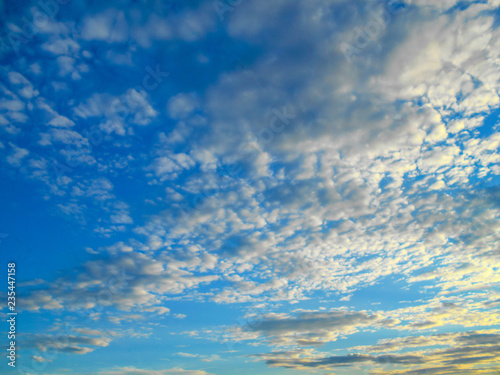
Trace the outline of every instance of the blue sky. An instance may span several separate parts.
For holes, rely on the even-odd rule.
[[[98,375],[355,374],[497,374],[500,370],[499,175],[500,56],[499,1],[411,0],[400,1],[294,0],[106,1],[42,0],[38,1],[1,1],[0,86],[0,160],[1,186],[0,247],[1,271],[6,279],[7,263],[16,261],[18,318],[16,370],[3,358],[1,373]],[[2,314],[2,347],[8,348],[6,309]],[[7,284],[0,294],[7,301]]]

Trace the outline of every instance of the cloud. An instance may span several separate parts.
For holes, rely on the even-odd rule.
[[[1,87],[0,126],[6,145],[0,149],[7,166],[44,186],[44,199],[90,231],[106,238],[106,246],[92,245],[91,260],[44,284],[34,280],[20,302],[23,309],[50,315],[84,313],[122,327],[139,314],[154,320],[185,317],[175,311],[174,302],[217,303],[220,309],[254,303],[283,306],[261,316],[249,315],[250,323],[199,331],[195,335],[222,341],[269,345],[271,353],[257,355],[269,365],[308,371],[353,366],[374,367],[373,373],[462,373],[495,371],[497,333],[434,333],[499,325],[500,316],[493,308],[499,301],[498,220],[500,207],[493,193],[500,171],[497,111],[500,106],[498,69],[500,29],[495,25],[498,2],[407,1],[381,25],[378,11],[388,11],[387,5],[369,1],[275,1],[253,0],[239,3],[220,21],[211,1],[182,3],[175,12],[162,2],[154,2],[154,12],[135,3],[125,9],[112,4],[96,4],[78,19],[71,19],[69,10],[40,29],[26,51],[14,56]],[[359,301],[360,294],[387,284],[420,301],[384,308],[385,296],[375,311],[367,311]],[[51,344],[45,335],[34,337],[65,353],[84,354],[104,345],[108,341],[81,329],[65,344]],[[173,71],[168,82],[155,92],[139,88],[152,66]],[[362,348],[349,348],[354,333],[371,331],[395,338]],[[130,367],[108,370],[113,374],[153,373],[204,373],[185,370],[142,370]],[[330,303],[321,310],[289,310],[319,295]],[[367,44],[347,61],[341,45],[362,40],[363,35]],[[328,352],[326,343],[349,338],[342,352]],[[52,172],[54,160],[69,164],[63,176]],[[380,27],[376,34],[364,34],[375,21]],[[5,24],[8,30],[17,30],[13,22]]]
[[[493,372],[498,370],[497,360],[500,353],[497,343],[497,331],[470,331],[472,332],[451,333],[416,337],[405,337],[382,341],[379,345],[353,348],[351,350],[362,350],[370,353],[375,352],[388,351],[394,353],[374,355],[361,352],[356,354],[325,356],[321,353],[301,350],[292,352],[274,352],[266,354],[258,354],[254,356],[263,360],[271,367],[281,367],[299,370],[305,370],[309,368],[334,369],[338,367],[353,366],[359,364],[363,366],[369,366],[374,374],[384,373],[393,374],[402,374],[401,370],[384,370],[381,366],[394,365],[405,366],[404,373],[424,373],[450,374],[454,371],[460,373],[470,371],[478,364],[486,365],[487,371]],[[407,351],[416,348],[434,348],[416,352]],[[438,348],[440,346],[445,347],[444,349]],[[394,352],[403,352],[404,354]]]
[[[71,127],[75,125],[75,123],[69,119],[63,116],[58,116],[51,120],[48,124],[52,126],[59,127]]]
[[[399,364],[412,365],[424,362],[420,356],[402,355],[397,355],[373,357],[372,356],[351,354],[353,355],[341,356],[334,356],[322,358],[306,359],[285,359],[273,358],[266,359],[266,364],[272,367],[282,367],[300,370],[304,370],[311,368],[332,369],[338,366],[352,365],[352,364],[368,362],[390,364]]]
[[[7,157],[7,162],[11,165],[15,167],[17,167],[21,166],[21,162],[29,153],[30,152],[26,149],[21,148],[11,143],[9,143],[12,149],[12,150],[11,154]]]
[[[74,40],[70,38],[66,37],[55,37],[50,40],[44,43],[41,48],[52,53],[55,55],[69,55],[77,52],[80,48],[79,44]]]
[[[133,367],[122,367],[114,370],[102,371],[97,374],[102,375],[212,375],[211,373],[201,370],[186,370],[179,368],[170,369],[162,370],[150,370],[140,369]]]
[[[183,153],[175,154],[168,153],[168,156],[161,156],[155,159],[152,165],[149,169],[153,169],[154,173],[161,181],[165,179],[172,179],[177,177],[180,172],[187,170],[194,166],[195,162],[191,158],[189,155]]]
[[[121,312],[140,309],[143,313],[160,314],[168,314],[171,310],[165,306],[166,296],[180,294],[187,290],[194,289],[203,284],[208,284],[219,279],[219,276],[211,274],[197,275],[182,269],[185,264],[167,256],[155,257],[152,253],[126,252],[118,254],[109,259],[104,259],[86,262],[84,271],[57,280],[47,287],[32,292],[22,301],[21,308],[33,311],[66,309],[72,311],[91,311],[104,308],[117,309],[116,313],[119,318]],[[200,267],[200,261],[196,257],[191,260],[191,265],[193,269]]]
[[[81,37],[85,40],[98,40],[110,42],[123,42],[127,40],[128,34],[128,26],[123,11],[118,11],[114,9],[110,9],[105,12],[97,15],[88,16],[83,20],[82,24]]]
[[[261,319],[251,322],[243,328],[270,337],[271,341],[278,343],[287,344],[294,343],[305,346],[316,345],[320,345],[329,341],[335,341],[337,336],[348,333],[354,333],[359,327],[374,325],[381,319],[376,315],[363,312],[333,311],[331,312],[304,312],[295,317],[284,316],[276,315],[266,316]]]
[[[20,96],[26,99],[30,99],[38,95],[40,93],[36,90],[35,90],[31,82],[18,72],[14,71],[10,71],[8,74],[9,81]]]
[[[63,353],[83,355],[93,351],[98,347],[107,347],[112,340],[106,337],[98,337],[78,336],[69,334],[67,335],[56,335],[36,334],[34,335],[28,335],[27,339],[23,340],[23,346],[27,348],[35,348],[41,351],[42,353],[42,358],[51,360],[53,355],[48,356],[43,354],[47,352],[53,353],[54,351]]]
[[[124,94],[116,97],[106,94],[94,94],[74,108],[75,115],[84,119],[96,117],[102,119],[99,127],[102,131],[108,134],[115,133],[122,136],[126,134],[129,123],[142,126],[149,125],[153,119],[157,117],[158,113],[153,108],[148,101],[147,94],[143,88],[140,88],[140,92],[131,88],[126,90]]]
[[[168,100],[167,108],[169,115],[173,118],[184,118],[191,114],[196,107],[197,103],[195,98],[191,95],[187,94],[177,94],[177,95]]]

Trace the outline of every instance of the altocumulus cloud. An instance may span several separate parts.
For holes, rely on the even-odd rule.
[[[221,19],[213,1],[126,2],[122,0],[89,5],[79,1],[61,2],[44,22],[35,17],[43,6],[23,2],[14,10],[3,2],[1,59],[0,160],[7,177],[16,181],[13,197],[29,188],[39,205],[27,201],[22,208],[38,210],[75,228],[77,241],[63,233],[69,251],[29,253],[37,264],[19,302],[28,319],[37,319],[41,313],[58,319],[29,337],[27,348],[39,350],[35,360],[56,370],[66,354],[79,358],[113,352],[113,345],[145,345],[154,339],[166,344],[152,351],[149,366],[109,357],[106,374],[210,374],[220,370],[203,367],[203,359],[220,357],[245,363],[230,350],[200,350],[200,342],[240,345],[244,354],[273,368],[309,369],[397,374],[486,374],[498,371],[498,336],[499,234],[498,178],[500,171],[498,119],[500,39],[498,24],[498,1],[337,1],[259,0],[232,2]],[[100,372],[79,360],[74,373]],[[52,274],[39,274],[38,264],[46,264],[51,257]],[[56,235],[52,219],[42,224],[44,233]],[[60,328],[65,321],[75,322],[75,330],[65,334]],[[39,355],[50,350],[61,354],[50,362]],[[180,353],[193,353],[193,366],[186,366]],[[170,359],[172,370],[140,370],[165,368],[158,358]],[[251,362],[247,372],[256,374],[259,365]],[[345,45],[353,46],[355,53],[346,56]],[[184,350],[168,344],[194,346]]]

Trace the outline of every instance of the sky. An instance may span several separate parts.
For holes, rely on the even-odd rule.
[[[397,375],[500,374],[500,119],[500,0],[466,1],[398,0],[134,0],[0,0],[0,273],[2,374],[91,375],[362,375]],[[16,368],[8,366],[7,264],[16,263]]]

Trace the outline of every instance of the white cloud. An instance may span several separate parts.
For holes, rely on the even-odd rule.
[[[105,370],[98,373],[100,375],[214,375],[202,370],[186,370],[179,368],[170,369],[162,370],[150,370],[140,369],[133,367],[123,367],[112,370]]]
[[[49,125],[57,127],[61,127],[65,128],[67,127],[71,127],[75,125],[75,123],[66,117],[62,116],[58,116],[49,121]]]
[[[214,301],[221,304],[248,302],[295,304],[323,291],[333,301],[357,304],[356,292],[396,277],[406,287],[421,288],[424,302],[389,311],[324,310],[271,313],[246,326],[223,330],[223,339],[288,346],[317,347],[361,330],[388,329],[417,332],[449,326],[475,327],[498,324],[500,317],[487,309],[496,301],[499,208],[497,196],[481,186],[500,173],[498,128],[481,129],[492,110],[499,108],[499,28],[493,29],[492,2],[453,8],[456,2],[415,1],[400,14],[394,16],[381,33],[348,64],[337,46],[371,18],[370,3],[353,2],[337,1],[245,1],[227,17],[227,31],[240,46],[252,46],[250,55],[216,77],[204,91],[176,94],[157,112],[150,97],[124,85],[68,104],[83,123],[94,120],[105,138],[114,140],[98,150],[81,149],[76,155],[66,146],[60,153],[85,162],[86,169],[74,173],[51,191],[65,197],[54,205],[83,223],[98,215],[96,232],[109,237],[120,231],[120,240],[103,249],[89,251],[98,258],[23,297],[24,308],[33,311],[65,311],[106,309],[108,321],[120,325],[131,320],[131,311],[145,316],[170,314],[169,300]],[[133,10],[109,10],[87,16],[78,27],[82,42],[117,44],[130,40],[130,45],[111,49],[101,61],[97,49],[81,55],[97,64],[126,64],[138,58],[135,42],[143,49],[158,41],[192,42],[210,36],[217,13],[204,7],[183,10],[181,17],[158,14],[135,18]],[[34,135],[46,152],[61,145],[88,145],[71,119],[59,115],[48,102],[21,73],[9,75],[10,89],[1,87],[6,96],[0,103],[0,125],[11,134],[19,133],[34,107],[48,117],[48,128]],[[360,353],[344,356],[307,349],[291,353],[260,355],[269,365],[307,370],[317,367],[332,369],[339,365],[392,363],[419,366],[426,356],[419,353],[387,356]],[[66,38],[51,39],[40,47],[60,56],[56,57],[67,87],[85,71],[77,55],[79,48]],[[138,201],[122,202],[117,185],[140,171],[146,176]],[[109,370],[107,374],[204,374],[186,370],[141,370],[131,367]],[[45,180],[48,158],[31,157],[25,167]],[[32,151],[12,145],[6,162],[18,167]],[[66,350],[81,354],[98,347],[76,344]],[[146,217],[134,218],[144,200],[150,203]],[[430,362],[442,366],[442,352],[433,350]],[[118,169],[115,153],[130,153]],[[156,143],[133,148],[138,140],[157,139]],[[99,175],[84,179],[91,166]],[[436,337],[443,344],[460,338]],[[99,301],[99,292],[109,297]],[[414,345],[401,339],[397,344]],[[172,309],[172,317],[183,318]],[[132,65],[112,68],[131,69]]]
[[[110,43],[115,42],[125,42],[128,36],[128,25],[123,11],[119,11],[114,9],[109,9],[103,13],[95,15],[88,16],[83,20],[81,32],[81,37],[85,40],[96,40],[105,41]]]
[[[178,94],[170,99],[167,106],[169,115],[173,118],[177,119],[186,117],[193,112],[197,105],[196,100],[192,94]]]
[[[26,149],[21,148],[11,143],[8,144],[11,146],[12,150],[11,154],[7,157],[7,162],[11,165],[15,167],[19,167],[21,165],[22,159],[24,159],[29,153],[30,152]]]
[[[80,47],[78,43],[74,40],[70,38],[59,38],[54,38],[46,42],[42,45],[42,49],[43,49],[52,53],[55,55],[71,55],[79,51]]]
[[[24,98],[29,99],[33,98],[39,94],[37,90],[35,90],[31,82],[27,80],[24,76],[19,73],[11,70],[8,74],[9,80],[14,86],[19,95]]]

